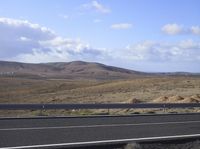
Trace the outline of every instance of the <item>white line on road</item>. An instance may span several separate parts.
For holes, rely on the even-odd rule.
[[[37,127],[21,128],[6,128],[0,129],[0,131],[10,131],[25,130],[38,130],[53,129],[66,129],[81,128],[89,128],[104,127],[113,127],[128,126],[138,126],[153,125],[162,125],[177,124],[187,124],[196,123],[200,123],[200,121],[187,121],[183,122],[170,122],[154,123],[146,123],[130,124],[117,124],[101,125],[90,125],[74,126],[67,126],[51,127]]]
[[[60,146],[67,147],[79,145],[91,145],[105,143],[123,143],[123,142],[125,143],[133,141],[145,141],[149,140],[149,141],[164,139],[176,139],[185,138],[200,137],[200,134],[191,134],[189,135],[182,135],[168,136],[152,137],[138,138],[124,139],[108,140],[94,141],[82,142],[66,143],[52,144],[36,145],[24,146],[10,147],[6,147],[0,148],[1,149],[17,149],[34,148],[51,147],[62,147]]]

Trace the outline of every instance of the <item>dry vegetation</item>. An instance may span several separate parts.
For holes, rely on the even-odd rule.
[[[0,77],[0,103],[89,103],[126,102],[133,102],[132,99],[136,99],[143,102],[198,102],[200,91],[200,78],[196,77],[167,77],[153,78],[155,77],[147,78],[140,78],[128,80],[106,81],[68,80],[45,80],[33,79],[11,78],[4,78]]]
[[[172,77],[152,77],[138,78],[126,80],[99,81],[91,80],[83,80],[51,79],[47,80],[37,79],[29,79],[6,77],[0,77],[0,103],[99,103],[120,102],[127,103],[150,102],[177,102],[181,103],[186,102],[195,102],[195,103],[200,101],[200,77]]]

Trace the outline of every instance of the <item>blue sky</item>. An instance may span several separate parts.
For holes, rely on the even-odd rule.
[[[110,65],[143,71],[154,72],[184,71],[195,72],[200,72],[200,0],[105,0],[27,0],[0,0],[0,60],[5,60],[36,63],[43,62],[53,62],[62,61],[66,62],[76,60],[92,61],[104,63]]]

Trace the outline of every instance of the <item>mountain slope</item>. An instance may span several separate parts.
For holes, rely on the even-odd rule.
[[[130,70],[111,66],[103,65],[105,64],[87,62],[79,61],[68,62],[48,63],[34,64],[26,63],[12,62],[0,61],[0,75],[3,76],[34,77],[54,78],[83,79],[123,79],[146,75],[146,73]]]

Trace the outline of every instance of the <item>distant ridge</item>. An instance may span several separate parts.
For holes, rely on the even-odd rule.
[[[137,71],[130,70],[106,65],[98,63],[80,61],[64,62],[46,63],[34,64],[28,63],[12,62],[4,61],[0,61],[0,75],[2,76],[6,76],[27,77],[33,77],[52,78],[73,79],[124,79],[138,76],[143,75],[145,75],[145,73]]]
[[[34,64],[28,63],[12,62],[4,61],[0,61],[0,76],[10,76],[19,77],[38,78],[71,79],[92,79],[103,80],[124,79],[145,76],[166,75],[200,75],[198,74],[194,74],[185,72],[177,73],[148,73],[142,72],[111,66],[106,65],[99,63],[90,62],[78,61],[66,62],[44,63]]]

